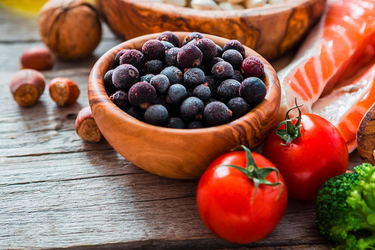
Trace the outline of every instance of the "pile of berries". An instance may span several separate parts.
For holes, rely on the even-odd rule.
[[[149,40],[143,45],[141,51],[134,49],[122,49],[116,56],[113,69],[105,73],[104,80],[106,91],[113,103],[130,115],[149,124],[173,128],[200,128],[220,125],[227,123],[244,115],[263,100],[266,94],[266,87],[263,81],[264,77],[264,64],[256,57],[252,56],[245,58],[245,48],[238,40],[231,40],[221,48],[210,39],[204,37],[201,33],[193,32],[186,36],[179,48],[179,40],[175,33],[166,30],[155,39]]]

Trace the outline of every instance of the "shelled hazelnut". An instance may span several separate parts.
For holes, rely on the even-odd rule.
[[[62,77],[57,77],[53,79],[52,79],[50,83],[49,84],[49,90],[51,98],[60,106],[64,106],[72,104],[76,102],[80,94],[80,91],[78,85],[70,79]]]
[[[98,142],[102,139],[102,135],[95,121],[90,108],[89,106],[88,106],[79,111],[79,112],[76,119],[75,126],[76,133],[83,139],[90,142]]]
[[[54,56],[50,50],[46,48],[34,47],[32,47],[24,52],[21,56],[20,61],[20,65],[21,69],[26,69],[43,70],[47,70],[52,68],[54,64]]]
[[[20,106],[25,107],[29,107],[35,104],[44,91],[45,87],[45,79],[42,73],[32,69],[24,69],[17,72],[11,79],[10,86],[10,90],[15,100]]]

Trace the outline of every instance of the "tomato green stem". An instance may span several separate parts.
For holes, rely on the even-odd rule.
[[[283,190],[284,186],[284,185],[280,180],[279,172],[277,168],[272,167],[264,168],[258,168],[254,160],[250,150],[245,146],[241,145],[241,149],[242,147],[246,153],[246,160],[247,158],[246,168],[238,167],[240,166],[230,165],[220,165],[223,166],[234,168],[240,171],[246,175],[249,179],[253,180],[254,184],[254,191],[253,196],[251,201],[254,202],[254,201],[259,185],[262,184],[270,186],[276,186],[280,185],[281,187],[280,192],[277,198],[279,198]],[[277,182],[273,183],[265,179],[272,172],[276,172],[277,178]]]
[[[290,144],[293,140],[298,138],[302,136],[301,129],[301,110],[298,108],[304,105],[298,105],[297,103],[297,99],[295,99],[295,104],[296,106],[289,109],[286,114],[285,120],[281,122],[278,124],[275,133],[286,143],[282,143],[282,145],[286,146]],[[295,109],[297,109],[299,113],[297,117],[291,119],[289,115],[290,112]],[[281,129],[280,127],[282,126],[285,125],[285,128]],[[292,123],[296,120],[295,124]]]

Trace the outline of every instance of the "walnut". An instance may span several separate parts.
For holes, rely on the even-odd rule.
[[[38,20],[38,27],[42,40],[49,49],[58,57],[65,60],[75,60],[84,58],[91,55],[100,42],[102,33],[102,29],[98,14],[93,5],[82,0],[49,0],[42,8],[39,13]]]

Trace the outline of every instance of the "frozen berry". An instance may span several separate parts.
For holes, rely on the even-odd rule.
[[[223,50],[221,46],[217,45],[216,44],[217,50],[217,52],[215,56],[217,57],[221,57],[223,52]]]
[[[165,53],[166,53],[170,50],[169,49],[176,47],[171,43],[166,41],[161,41],[163,44],[165,49]]]
[[[126,49],[122,51],[124,52],[123,53],[120,58],[120,64],[130,64],[137,68],[139,72],[140,71],[143,69],[145,61],[144,55],[139,50],[133,49]]]
[[[257,104],[261,102],[262,102],[265,97],[267,91],[266,86],[262,80],[256,77],[251,77],[244,79],[239,89],[239,93],[240,97],[244,98],[250,105],[253,104]]]
[[[175,47],[170,49],[166,52],[164,61],[166,66],[174,66],[179,67],[177,60],[177,56],[180,49]]]
[[[156,59],[161,60],[164,58],[165,54],[165,50],[164,46],[162,42],[156,39],[151,39],[144,43],[142,47],[142,52],[147,60],[152,60]]]
[[[216,63],[224,61],[221,57],[214,57],[211,62],[210,61],[207,65],[208,70],[210,70],[210,72],[212,68]]]
[[[199,120],[201,120],[203,115],[204,106],[204,102],[200,99],[196,97],[189,97],[183,101],[180,107],[180,110],[181,118],[186,121]]]
[[[201,84],[204,83],[205,78],[205,74],[202,69],[198,68],[191,68],[187,70],[186,71],[183,76],[183,82],[185,87],[188,88],[192,88],[192,89]]]
[[[123,49],[121,50],[117,53],[115,57],[115,61],[113,67],[114,68],[115,68],[120,65],[120,59],[123,54],[127,49]]]
[[[252,56],[251,56],[244,59],[241,66],[241,73],[246,77],[262,77],[264,74],[264,66],[261,60],[256,57]]]
[[[174,66],[170,66],[165,68],[159,73],[167,76],[171,85],[179,83],[182,83],[183,78],[183,74],[181,71],[181,70]]]
[[[215,81],[213,77],[209,75],[205,77],[205,81],[204,84],[208,84],[207,85],[210,89],[211,95],[212,97],[216,96],[217,92],[217,86]]]
[[[139,107],[143,109],[147,109],[150,105],[154,103],[157,95],[155,88],[149,83],[147,82],[139,82],[135,84],[129,89],[128,95],[128,99],[131,104],[135,106]]]
[[[239,89],[241,85],[241,83],[233,79],[227,79],[220,84],[217,89],[217,94],[220,99],[221,100],[226,103],[226,102],[235,97],[239,96]]]
[[[234,72],[233,79],[234,79],[241,83],[244,79],[244,78],[240,71],[238,70],[234,70]]]
[[[110,100],[117,106],[122,109],[124,109],[128,103],[127,93],[125,91],[121,90],[117,90],[116,92],[111,95],[110,96]]]
[[[189,129],[193,129],[204,128],[204,123],[203,125],[202,121],[193,121],[188,123],[186,128]]]
[[[227,105],[228,107],[232,112],[232,118],[236,119],[243,116],[244,115],[250,111],[250,107],[246,100],[240,97],[235,97],[228,101]]]
[[[145,110],[135,106],[129,106],[129,108],[127,108],[125,112],[131,116],[141,121],[145,120],[144,119],[144,114]]]
[[[152,79],[151,77],[150,83],[155,89],[159,94],[166,94],[169,87],[170,87],[170,83],[168,78],[167,77],[167,76],[161,74],[157,74],[159,75],[155,75]]]
[[[187,98],[188,94],[186,89],[183,85],[179,84],[174,84],[170,86],[167,92],[167,96],[166,101],[169,103],[179,103],[183,101],[183,100]]]
[[[151,78],[155,76],[154,74],[147,74],[143,76],[141,76],[140,81],[143,81],[150,82]]]
[[[104,76],[103,80],[105,88],[106,91],[109,96],[117,90],[115,86],[113,84],[112,77],[114,70],[112,69],[108,71],[107,71]]]
[[[234,70],[231,64],[225,61],[223,61],[216,63],[212,68],[211,73],[214,78],[220,82],[226,79],[232,78],[234,74]]]
[[[122,64],[115,68],[112,77],[112,81],[114,86],[118,89],[123,89],[127,90],[128,89],[139,80],[139,72],[135,66],[128,64]]]
[[[243,59],[242,55],[237,50],[231,49],[227,49],[229,50],[224,51],[222,55],[222,59],[228,62],[232,65],[234,69],[240,69]]]
[[[181,47],[177,55],[177,61],[180,66],[184,68],[191,68],[199,66],[202,62],[203,54],[199,48],[193,45],[186,45],[182,47]]]
[[[157,75],[158,74],[164,69],[163,62],[159,60],[150,60],[145,63],[144,68],[142,72],[142,75],[151,74]]]
[[[153,125],[162,126],[167,126],[169,117],[169,114],[166,108],[163,106],[159,104],[154,104],[156,105],[152,105],[145,111],[144,116],[144,120],[145,122]]]
[[[217,52],[217,48],[215,43],[210,39],[206,38],[203,38],[196,41],[195,46],[197,46],[201,51],[203,53],[203,57],[202,62],[204,63],[209,62],[216,56]]]
[[[166,41],[172,43],[175,47],[179,47],[179,40],[176,34],[170,31],[165,31],[158,35],[157,39],[161,41]]]
[[[185,124],[183,120],[181,118],[177,117],[170,117],[168,121],[168,123],[167,127],[172,128],[177,128],[181,129],[185,128]]]
[[[184,37],[182,44],[182,46],[186,45],[188,43],[193,40],[198,40],[204,38],[204,35],[198,32],[192,32],[188,34]]]
[[[237,40],[230,40],[230,41],[226,43],[223,47],[223,52],[225,52],[227,50],[232,49],[236,50],[241,53],[241,54],[244,59],[245,55],[245,49],[241,42],[240,42]]]
[[[210,99],[211,95],[211,91],[209,87],[208,88],[208,83],[203,83],[205,84],[201,84],[194,88],[193,92],[193,96],[197,97],[203,101],[206,101]]]
[[[215,126],[224,124],[229,122],[231,116],[231,112],[225,104],[219,101],[213,101],[206,105],[204,109],[204,120],[207,126]]]

